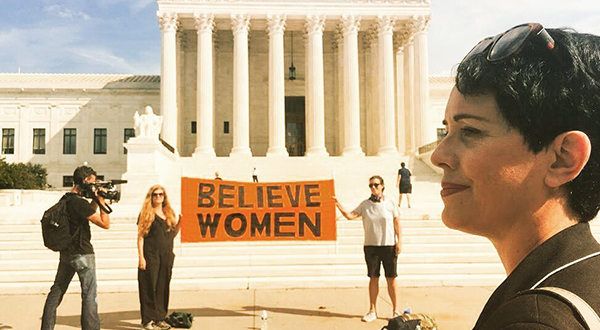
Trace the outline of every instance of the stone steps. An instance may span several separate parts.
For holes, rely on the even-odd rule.
[[[182,243],[176,238],[174,250],[176,255],[172,286],[173,290],[232,288],[354,287],[366,285],[366,268],[364,264],[362,221],[337,220],[337,241],[274,241]],[[446,229],[437,216],[410,210],[403,217],[403,250],[399,258],[399,273],[401,285],[412,286],[435,285],[495,285],[504,278],[504,272],[492,245],[485,239]],[[58,254],[47,249],[43,245],[39,220],[19,220],[0,222],[0,293],[42,293],[48,291],[52,283],[58,262]],[[100,292],[137,291],[137,254],[135,217],[123,216],[113,219],[110,230],[92,227],[92,241],[96,253],[97,273]]]
[[[286,288],[353,287],[364,287],[367,282],[366,276],[363,274],[350,276],[315,276],[269,277],[237,278],[190,278],[172,279],[171,286],[171,291],[191,291],[229,289],[265,289]],[[405,275],[401,274],[398,278],[400,285],[405,287],[432,286],[496,286],[505,278],[505,274],[461,274],[439,275]],[[52,281],[26,283],[12,282],[0,283],[0,293],[5,294],[39,294],[48,292]],[[98,288],[99,292],[134,292],[138,290],[137,280],[106,280],[98,279]],[[69,292],[74,293],[80,292],[79,284],[75,276],[69,288]]]
[[[365,257],[362,253],[350,254],[322,255],[317,258],[312,254],[304,255],[295,255],[293,259],[283,255],[221,256],[175,256],[175,267],[194,267],[198,265],[225,266],[258,266],[275,264],[280,265],[317,265],[362,263]],[[402,253],[399,257],[399,264],[441,264],[464,263],[494,263],[500,261],[494,252],[471,252],[469,253]],[[0,264],[0,271],[54,270],[58,264],[58,258],[48,258],[44,259],[29,259],[3,260]],[[102,267],[114,269],[129,268],[137,266],[137,259],[129,257],[118,257],[102,258],[97,256],[96,263]]]
[[[359,263],[359,258],[356,264],[296,265],[284,264],[280,265],[242,266],[223,266],[201,265],[193,267],[174,268],[172,277],[178,279],[229,278],[237,278],[272,277],[274,280],[279,277],[301,276],[313,276],[317,274],[321,276],[356,276],[365,275],[366,271],[365,266]],[[498,274],[503,272],[502,266],[496,263],[468,263],[434,264],[403,264],[398,267],[399,274],[412,275],[449,275],[472,274]],[[56,270],[18,270],[14,271],[0,271],[0,283],[12,282],[16,283],[41,282],[54,277]],[[132,262],[131,267],[116,269],[112,268],[108,269],[98,264],[97,275],[98,279],[107,281],[118,280],[137,280],[136,262]]]
[[[362,222],[337,219],[337,241],[274,241],[182,243],[176,237],[174,251],[176,255],[171,290],[321,287],[350,287],[365,286],[367,282],[362,243],[363,235]],[[423,208],[419,210],[402,210],[403,247],[398,266],[400,286],[474,285],[497,286],[505,277],[504,270],[491,243],[484,238],[465,234],[445,227],[438,213]],[[43,247],[39,219],[20,219],[0,220],[0,294],[16,294],[47,293],[54,278],[59,255]],[[112,219],[111,229],[105,231],[92,225],[92,242],[95,248],[99,292],[137,291],[137,256],[135,216],[124,214]],[[592,223],[592,232],[600,238],[600,226]],[[70,286],[70,291],[80,291],[77,283]],[[131,208],[131,214],[138,211]]]
[[[136,227],[132,226],[127,229],[122,229],[98,230],[92,230],[92,238],[94,241],[113,240],[122,240],[135,239],[137,236]],[[17,232],[11,229],[3,228],[6,226],[0,226],[0,242],[16,242],[39,241],[42,235],[40,228],[35,228],[35,231],[25,232]],[[421,235],[436,236],[457,236],[464,237],[460,233],[443,228],[407,228],[403,223],[403,235],[408,236],[417,236]],[[363,231],[362,226],[354,228],[337,228],[337,234],[345,237],[363,237]]]
[[[219,256],[254,255],[286,255],[290,257],[300,254],[311,254],[318,258],[322,255],[335,254],[360,254],[364,251],[362,245],[342,245],[302,242],[302,244],[252,246],[248,245],[237,245],[233,244],[216,246],[199,243],[195,246],[175,247],[176,256],[196,256],[200,255]],[[420,243],[418,244],[405,244],[402,249],[403,253],[415,253],[426,254],[430,253],[485,252],[491,252],[495,251],[490,243],[478,243],[470,244],[456,243],[452,244]],[[0,260],[14,260],[41,259],[58,258],[58,254],[46,249],[38,250],[13,250],[0,252]],[[101,249],[95,248],[96,258],[128,257],[137,259],[137,250],[133,248],[105,248]]]
[[[425,235],[413,236],[405,235],[402,242],[405,247],[414,244],[419,244],[423,242],[429,242],[433,244],[470,243],[488,243],[484,238],[473,236],[465,237],[457,235]],[[102,249],[125,248],[137,248],[136,235],[129,235],[122,239],[97,239],[93,237],[94,250]],[[46,248],[38,237],[37,241],[30,240],[14,241],[0,241],[0,256],[2,251],[37,250],[45,250]],[[364,241],[363,234],[359,235],[339,237],[336,243],[339,245],[361,245]],[[300,243],[307,245],[330,245],[324,241],[308,241]],[[252,242],[247,246],[259,246],[268,242]],[[206,246],[207,243],[183,243],[183,245],[192,247],[196,244],[200,244]],[[277,246],[277,244],[267,244],[270,246]],[[240,245],[248,244],[240,242]],[[288,242],[280,242],[284,245]],[[174,246],[180,246],[180,242]]]

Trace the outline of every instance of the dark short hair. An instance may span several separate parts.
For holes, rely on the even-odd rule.
[[[589,221],[596,216],[600,208],[600,37],[594,35],[577,33],[569,29],[547,29],[549,33],[555,41],[555,47],[551,52],[543,44],[532,41],[521,50],[518,54],[500,62],[492,63],[486,59],[487,51],[464,60],[457,68],[456,87],[463,96],[489,94],[494,97],[503,118],[522,135],[527,146],[532,152],[537,153],[547,148],[557,136],[565,132],[575,130],[584,132],[591,139],[592,149],[590,160],[576,179],[562,186],[566,193],[568,210],[582,222]]]
[[[404,168],[405,167],[405,163],[403,162],[402,161],[400,165],[402,165],[400,166]]]
[[[96,173],[91,167],[87,166],[81,166],[76,168],[73,174],[73,179],[74,185],[83,185],[84,181],[84,179],[90,176],[91,175],[97,175]]]
[[[384,180],[381,176],[377,175],[375,175],[371,177],[370,176],[369,181],[370,181],[374,179],[378,179],[380,182],[380,184],[384,185]]]

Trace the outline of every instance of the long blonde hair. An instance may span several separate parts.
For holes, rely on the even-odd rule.
[[[155,214],[154,209],[152,203],[152,196],[155,191],[159,189],[163,190],[164,194],[164,199],[162,205],[162,210],[166,217],[166,222],[169,228],[168,231],[170,231],[174,228],[175,224],[175,213],[171,207],[167,197],[166,190],[160,185],[153,185],[149,190],[146,195],[138,220],[138,235],[144,236],[148,233],[153,222],[155,218]]]

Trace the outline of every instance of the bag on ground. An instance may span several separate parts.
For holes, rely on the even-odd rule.
[[[54,205],[45,211],[41,220],[42,233],[44,244],[47,248],[57,252],[65,250],[71,246],[73,238],[78,235],[78,231],[73,235],[70,234],[69,215],[67,211],[67,196],[65,195]]]
[[[417,319],[415,320],[410,320],[406,321],[402,320],[400,316],[388,320],[388,325],[387,325],[382,328],[382,330],[386,329],[387,330],[419,330],[421,329],[420,325],[421,321]]]
[[[192,327],[193,320],[193,316],[191,313],[183,312],[173,312],[167,317],[166,321],[168,324],[175,328],[186,328],[188,329]]]
[[[438,330],[437,325],[434,319],[430,316],[425,314],[417,313],[404,313],[401,315],[393,318],[388,321],[388,325],[383,327],[382,329],[393,330]]]

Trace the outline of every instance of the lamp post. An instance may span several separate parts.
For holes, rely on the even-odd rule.
[[[294,80],[296,79],[296,68],[294,67],[293,60],[293,31],[291,31],[291,65],[289,68],[289,75],[288,79],[293,81]]]

